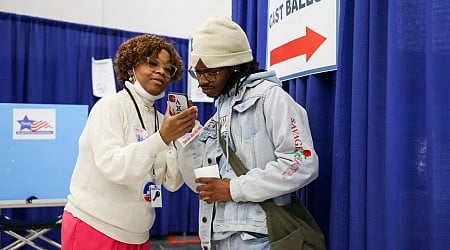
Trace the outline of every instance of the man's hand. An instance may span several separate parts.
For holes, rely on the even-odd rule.
[[[196,189],[197,192],[199,192],[199,198],[209,204],[220,201],[228,201],[232,200],[230,189],[230,179],[226,178],[225,179],[215,178],[210,178],[202,177],[196,179],[195,182],[199,184]]]

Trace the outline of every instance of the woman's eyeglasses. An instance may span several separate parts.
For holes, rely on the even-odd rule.
[[[162,63],[159,59],[148,57],[147,56],[147,61],[148,67],[152,70],[154,70],[159,67],[163,68],[164,72],[169,76],[171,77],[175,76],[176,73],[178,69],[177,68],[177,67],[169,63]]]
[[[194,79],[199,80],[199,79],[201,76],[205,77],[205,79],[212,82],[216,80],[216,77],[223,69],[224,68],[210,69],[203,71],[197,71],[191,67],[188,71],[189,71],[189,73]]]

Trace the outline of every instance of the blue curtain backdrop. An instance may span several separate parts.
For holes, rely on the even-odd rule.
[[[336,72],[321,73],[284,82],[285,89],[307,109],[316,146],[320,160],[320,177],[302,192],[304,200],[326,234],[329,249],[335,250],[350,249],[358,250],[365,249],[406,249],[447,249],[450,242],[450,201],[449,197],[450,185],[450,96],[448,71],[450,67],[450,1],[359,1],[341,0],[338,36],[338,68]],[[267,20],[267,2],[233,0],[233,18],[239,22],[250,35],[266,36],[265,28],[259,29]],[[266,41],[258,38],[251,41],[258,59],[264,58]]]
[[[329,250],[390,249],[446,249],[450,242],[450,200],[448,196],[450,189],[450,96],[448,71],[450,67],[450,3],[446,1],[361,1],[341,0],[338,36],[338,71],[317,74],[284,82],[284,88],[307,109],[316,148],[320,158],[320,177],[301,192],[302,199],[318,221],[326,236]],[[27,102],[91,104],[95,102],[90,89],[90,57],[111,57],[121,40],[111,44],[108,54],[90,54],[84,59],[87,66],[71,77],[59,78],[53,75],[66,71],[61,65],[72,69],[82,63],[75,63],[65,56],[73,52],[71,47],[56,54],[51,60],[67,59],[49,67],[27,63],[35,56],[30,34],[17,36],[19,26],[42,24],[60,31],[62,36],[73,31],[88,36],[99,35],[107,31],[90,27],[50,22],[33,18],[2,14],[0,30],[4,34],[0,49],[0,80],[3,86],[0,96],[0,102]],[[264,67],[266,45],[267,1],[232,0],[233,17],[248,33],[255,57]],[[187,206],[165,204],[164,214],[157,217],[154,229],[181,227],[178,223],[196,224],[197,201],[188,190],[183,189],[177,194]],[[185,221],[165,220],[165,212],[195,214]],[[199,104],[202,121],[215,109],[209,104]],[[46,70],[51,73],[33,78],[29,76],[32,67],[43,67],[38,73]],[[108,45],[103,40],[100,45],[88,44],[78,50],[83,51]],[[46,50],[46,54],[64,45],[58,35],[58,44]],[[188,49],[187,45],[179,48],[185,61]],[[173,87],[184,90],[186,84],[184,79]],[[50,100],[30,99],[30,95],[46,96]],[[125,33],[109,30],[113,38]],[[182,44],[188,42],[173,39]],[[27,41],[27,46],[19,44]]]
[[[1,85],[0,102],[5,103],[81,104],[85,104],[91,107],[98,99],[92,95],[91,74],[91,59],[115,58],[115,53],[121,43],[139,33],[75,24],[0,12],[0,31],[3,35],[0,44],[0,79]],[[163,208],[156,209],[157,215],[155,223],[150,232],[154,235],[166,235],[172,232],[189,233],[197,233],[198,220],[198,197],[187,186],[183,186],[179,191],[173,193],[163,190]],[[54,208],[26,208],[2,209],[1,213],[15,218],[31,220],[55,218],[62,213],[62,207]],[[165,37],[173,42],[184,62],[188,62],[188,39]],[[183,79],[170,85],[167,91],[187,92],[187,75],[185,70]],[[213,104],[199,104],[199,118],[203,123],[210,115]],[[13,240],[2,232],[0,246],[4,246]],[[159,101],[155,104],[161,112],[165,110],[165,101]],[[50,237],[59,240],[59,230],[50,231]],[[8,190],[0,190],[1,193]]]

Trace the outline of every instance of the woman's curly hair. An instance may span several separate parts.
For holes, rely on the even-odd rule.
[[[176,81],[181,79],[183,71],[183,63],[178,53],[171,42],[163,38],[147,34],[136,36],[122,43],[117,51],[114,66],[119,83],[123,87],[125,82],[130,78],[129,72],[148,57],[157,58],[159,53],[163,49],[168,51],[170,55],[169,63],[173,64],[178,69],[175,75],[171,77],[171,81]]]

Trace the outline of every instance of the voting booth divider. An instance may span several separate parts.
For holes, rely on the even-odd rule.
[[[1,210],[20,208],[47,207],[63,207],[66,203],[72,171],[78,154],[78,140],[86,121],[88,114],[88,105],[33,104],[0,103],[0,163],[0,244],[7,234],[15,239],[9,245],[0,249],[18,249],[26,245],[36,249],[43,249],[34,240],[39,239],[57,248],[61,247],[57,241],[48,238],[44,234],[51,230],[61,226],[61,214],[53,218],[30,220],[24,220],[20,218],[13,218],[2,213]]]

